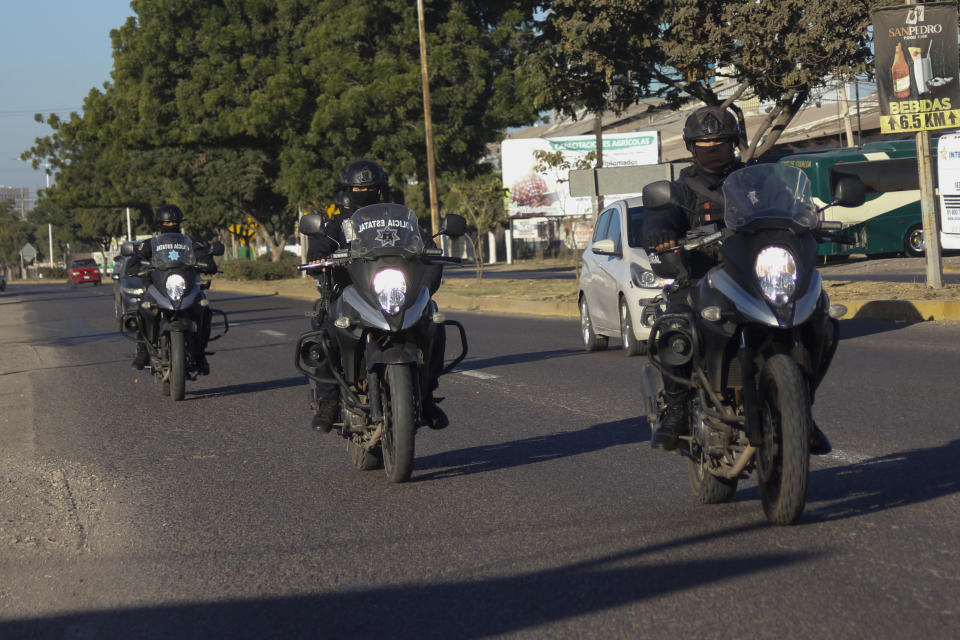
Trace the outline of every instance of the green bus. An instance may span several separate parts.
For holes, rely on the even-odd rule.
[[[812,182],[812,193],[815,204],[821,206],[830,202],[837,178],[843,175],[854,175],[863,180],[867,191],[866,201],[862,206],[853,208],[833,207],[824,212],[825,219],[838,221],[858,239],[855,245],[825,243],[820,245],[819,254],[825,256],[841,256],[854,254],[879,255],[903,254],[914,257],[923,255],[923,236],[915,140],[866,143],[862,148],[849,148],[824,151],[799,152],[782,157],[778,162],[796,166],[805,172]],[[936,138],[931,142],[932,152],[936,159]]]

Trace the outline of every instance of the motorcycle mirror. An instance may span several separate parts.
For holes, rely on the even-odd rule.
[[[215,241],[210,244],[210,254],[214,256],[220,256],[224,255],[225,249],[224,244],[218,241]]]
[[[834,200],[836,204],[845,207],[854,207],[861,206],[865,200],[865,185],[861,178],[851,175],[841,175],[837,181],[834,190]]]
[[[649,183],[643,187],[642,194],[642,201],[645,208],[652,210],[658,210],[668,208],[672,203],[672,183],[666,180],[662,180]]]
[[[323,228],[326,221],[323,215],[317,214],[307,214],[302,216],[299,223],[299,232],[304,235],[313,236],[326,235]]]
[[[441,222],[439,234],[443,234],[452,237],[458,237],[463,236],[466,232],[466,220],[460,215],[451,213],[446,215]]]
[[[134,247],[134,243],[130,242],[125,242],[121,244],[120,250],[120,254],[126,257],[133,256],[135,251]]]

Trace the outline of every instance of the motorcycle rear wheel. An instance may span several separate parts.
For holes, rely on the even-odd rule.
[[[797,364],[786,355],[776,354],[768,360],[761,374],[760,388],[762,443],[757,452],[757,469],[760,497],[766,517],[772,524],[785,525],[796,523],[802,515],[805,505],[809,468],[809,435],[811,431],[810,411],[806,386]]]
[[[174,401],[178,401],[183,399],[185,392],[186,366],[185,335],[180,331],[175,331],[170,334],[170,371],[169,375],[170,389],[170,393]]]
[[[383,400],[384,425],[382,439],[382,453],[385,472],[391,481],[397,483],[406,482],[410,477],[413,469],[415,424],[414,372],[411,364],[391,364],[386,366],[384,376],[381,382],[381,392]]]
[[[688,463],[688,475],[691,488],[695,496],[700,504],[716,504],[729,502],[737,491],[738,479],[729,479],[717,477],[706,470],[700,460],[689,458]],[[698,457],[702,458],[702,454]]]

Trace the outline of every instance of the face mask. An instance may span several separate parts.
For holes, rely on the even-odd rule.
[[[366,191],[354,190],[351,191],[350,197],[356,207],[359,208],[380,202],[379,189]]]
[[[704,147],[694,145],[694,157],[697,165],[709,173],[718,174],[722,173],[732,165],[734,161],[733,147],[732,143],[726,142],[719,145]]]

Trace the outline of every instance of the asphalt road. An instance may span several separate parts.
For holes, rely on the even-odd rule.
[[[635,394],[641,358],[627,359],[619,349],[589,354],[580,351],[576,321],[458,314],[470,336],[470,357],[440,384],[451,427],[419,433],[413,481],[392,486],[381,471],[355,471],[338,437],[310,432],[306,384],[293,368],[293,342],[306,323],[307,301],[211,292],[212,303],[228,311],[233,329],[215,345],[211,375],[189,384],[184,402],[161,397],[152,381],[129,368],[134,346],[114,333],[110,289],[45,286],[11,286],[0,301],[0,603],[0,638],[296,638],[300,637],[477,638],[745,637],[952,638],[960,626],[959,474],[960,396],[953,391],[960,345],[960,326],[929,323],[910,325],[846,321],[835,364],[819,394],[813,415],[834,441],[835,453],[813,461],[806,516],[798,527],[767,526],[753,481],[743,482],[733,503],[698,507],[687,486],[684,460],[650,450]]]

